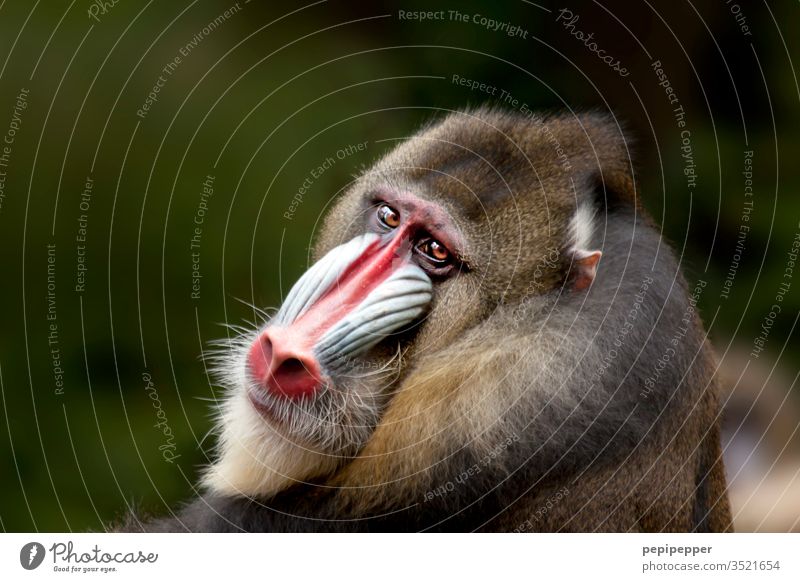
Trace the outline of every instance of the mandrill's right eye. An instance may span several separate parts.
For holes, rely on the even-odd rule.
[[[386,204],[382,204],[377,211],[377,215],[381,223],[387,227],[394,229],[400,225],[400,217],[398,212]]]

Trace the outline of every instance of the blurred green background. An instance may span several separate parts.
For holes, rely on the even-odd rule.
[[[343,2],[289,3],[156,0],[110,3],[8,0],[0,4],[0,139],[11,136],[0,165],[0,373],[2,379],[0,527],[5,530],[99,530],[131,503],[161,513],[188,496],[212,443],[210,402],[220,395],[200,356],[209,341],[227,334],[221,322],[239,323],[254,316],[246,302],[273,307],[304,268],[320,215],[352,177],[420,125],[447,110],[499,100],[501,89],[535,110],[596,109],[615,113],[631,131],[644,202],[682,257],[688,279],[709,281],[700,306],[722,361],[779,369],[775,410],[783,415],[797,405],[799,273],[786,293],[761,356],[749,355],[783,279],[792,242],[800,230],[800,91],[793,63],[800,63],[800,4],[789,0],[765,4],[709,0],[691,3],[569,2]],[[759,458],[761,483],[777,460],[794,471],[786,488],[800,489],[795,461],[797,418],[791,414],[772,449],[757,439],[743,463]],[[685,112],[695,157],[698,184],[692,193],[686,187],[680,135],[671,106],[651,64],[659,60]],[[609,68],[558,20],[562,7],[580,17],[574,24],[628,68],[624,78]],[[743,214],[745,151],[752,151],[753,205],[740,259],[734,257]],[[767,404],[758,390],[739,399],[744,423]],[[453,83],[454,74],[499,88],[494,96]],[[475,14],[520,27],[516,37],[486,27]],[[444,20],[403,19],[399,11],[444,10]],[[721,296],[732,262],[739,261],[728,298]],[[771,417],[768,408],[753,434],[762,437]],[[337,157],[336,152],[363,141],[365,149]],[[330,156],[336,161],[316,178],[311,174]],[[155,86],[159,91],[147,111],[142,110]],[[449,16],[452,9],[468,16],[468,23]],[[301,202],[292,200],[308,178]]]

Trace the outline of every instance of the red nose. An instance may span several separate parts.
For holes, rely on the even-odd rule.
[[[292,398],[312,397],[322,383],[320,367],[312,352],[303,346],[304,342],[287,328],[270,328],[263,332],[253,344],[248,355],[248,363],[252,374],[268,391],[277,396]]]
[[[311,398],[322,384],[321,366],[313,352],[313,347],[324,333],[354,309],[359,304],[396,269],[405,263],[398,254],[400,247],[406,244],[407,235],[402,231],[386,244],[375,241],[350,262],[337,279],[322,295],[319,299],[286,327],[271,327],[262,332],[250,348],[248,362],[250,373],[270,394],[291,398]]]

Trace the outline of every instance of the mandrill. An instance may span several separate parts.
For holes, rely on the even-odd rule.
[[[635,531],[727,531],[732,528],[719,440],[720,403],[713,356],[696,307],[706,282],[688,285],[671,250],[640,205],[625,137],[612,119],[601,115],[534,116],[485,108],[454,113],[421,129],[357,179],[329,213],[314,249],[315,264],[296,282],[278,311],[257,329],[225,343],[215,366],[227,393],[219,414],[216,460],[204,471],[200,496],[168,518],[130,518],[119,528],[128,531]]]

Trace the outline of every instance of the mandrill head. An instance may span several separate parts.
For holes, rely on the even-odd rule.
[[[592,283],[600,254],[591,244],[595,207],[581,192],[594,188],[601,156],[622,160],[618,136],[605,142],[591,117],[550,121],[483,109],[453,114],[407,140],[356,181],[329,214],[315,247],[316,261],[294,286],[277,312],[262,328],[226,343],[217,368],[229,392],[219,414],[219,454],[205,475],[205,485],[217,494],[268,497],[296,483],[327,478],[362,454],[382,423],[395,423],[388,431],[430,430],[423,405],[417,413],[388,415],[402,393],[415,390],[414,374],[442,378],[457,373],[460,359],[481,350],[493,355],[502,349],[502,341],[487,341],[479,329],[492,324],[493,313],[525,303],[525,320],[532,320],[560,293],[580,292]],[[430,395],[437,409],[457,392]],[[495,338],[516,331],[501,327]],[[444,383],[426,381],[428,391]],[[449,419],[434,420],[445,429]],[[586,144],[599,139],[596,150]]]

